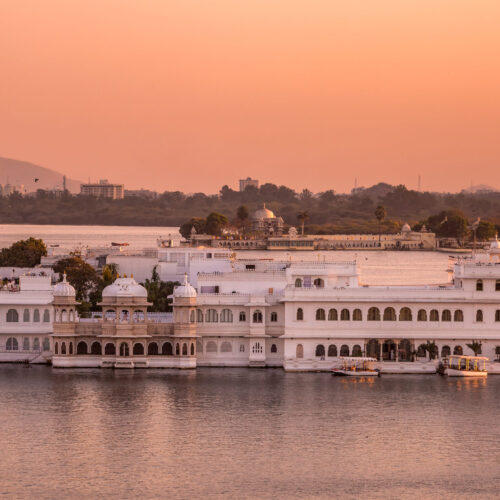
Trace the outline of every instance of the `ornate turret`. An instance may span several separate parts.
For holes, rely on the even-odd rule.
[[[78,320],[78,316],[76,310],[77,305],[75,288],[67,281],[66,273],[64,273],[62,281],[56,284],[53,291],[54,323],[76,323]]]

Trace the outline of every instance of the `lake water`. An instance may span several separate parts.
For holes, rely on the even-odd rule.
[[[281,258],[287,260],[312,260],[318,262],[324,260],[357,260],[361,275],[361,282],[366,284],[387,285],[401,284],[410,285],[447,283],[448,279],[447,269],[449,264],[447,255],[438,252],[351,251],[295,252],[281,252],[241,251],[236,254],[244,258]],[[178,228],[170,227],[88,226],[32,225],[0,225],[0,248],[8,246],[14,242],[31,236],[43,239],[47,245],[57,244],[68,251],[86,246],[91,247],[109,246],[113,242],[129,242],[131,250],[156,246],[157,237],[180,239]]]
[[[1,365],[0,370],[0,498],[172,498],[282,499],[309,498],[375,499],[498,498],[500,474],[500,425],[500,377],[491,376],[486,380],[463,380],[434,376],[388,375],[374,380],[343,380],[319,373],[286,373],[278,369],[231,369],[207,368],[194,371],[152,371],[60,370],[39,366]]]

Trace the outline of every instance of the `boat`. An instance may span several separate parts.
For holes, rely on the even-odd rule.
[[[446,358],[445,359],[440,373],[450,376],[459,377],[487,377],[488,373],[486,367],[486,363],[489,359],[485,357],[475,356],[455,355],[451,355]]]
[[[341,364],[339,368],[332,368],[332,375],[337,376],[346,376],[367,377],[380,376],[380,371],[374,368],[374,363],[378,362],[376,358],[368,357],[341,357],[340,360]]]
[[[111,245],[114,246],[129,246],[129,243],[125,242],[119,243],[121,242],[111,242]]]

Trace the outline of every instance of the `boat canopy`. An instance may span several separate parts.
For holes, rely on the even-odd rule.
[[[376,358],[368,357],[339,357],[340,360],[344,361],[348,361],[357,362],[355,361],[362,362],[377,362],[377,360]]]
[[[457,359],[474,360],[478,360],[489,361],[489,358],[485,357],[478,356],[462,355],[450,355],[445,359]]]

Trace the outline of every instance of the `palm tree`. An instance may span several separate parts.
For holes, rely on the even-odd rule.
[[[482,353],[482,344],[481,342],[473,341],[469,344],[465,344],[474,352],[475,357]]]
[[[435,341],[429,342],[431,341],[427,341],[426,345],[425,343],[425,348],[428,353],[429,353],[429,360],[432,360],[436,357],[438,349],[435,343]]]
[[[304,234],[304,228],[305,222],[308,218],[309,220],[309,215],[307,211],[301,211],[297,216],[297,217],[300,223],[301,221],[302,237]]]
[[[379,204],[376,208],[374,213],[376,218],[378,222],[379,244],[380,247],[381,239],[381,223],[385,218],[387,214],[386,208]]]

